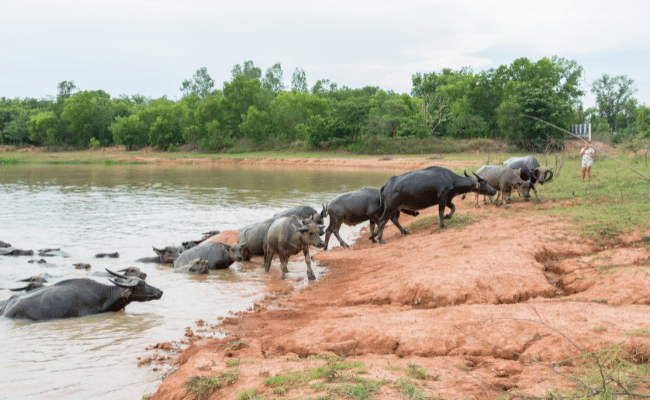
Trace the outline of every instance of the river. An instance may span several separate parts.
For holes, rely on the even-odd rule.
[[[50,285],[64,279],[86,277],[109,284],[102,272],[106,268],[114,270],[136,265],[147,273],[147,282],[165,292],[160,300],[127,305],[125,312],[102,314],[80,318],[35,322],[0,318],[0,399],[138,399],[155,391],[169,367],[153,371],[154,366],[137,367],[138,358],[152,355],[144,348],[156,343],[181,339],[187,326],[196,327],[195,321],[202,319],[209,324],[218,324],[218,318],[248,308],[261,294],[264,282],[279,271],[277,258],[269,276],[263,272],[261,260],[255,258],[249,263],[236,263],[226,270],[213,271],[207,276],[197,277],[173,273],[169,267],[134,262],[140,257],[154,256],[151,246],[163,247],[202,237],[201,232],[239,228],[268,218],[279,211],[306,203],[317,209],[337,194],[366,187],[380,187],[393,174],[389,171],[364,171],[320,168],[252,167],[197,165],[13,165],[0,167],[0,240],[22,249],[59,248],[69,256],[48,258],[48,265],[28,263],[45,257],[0,257],[0,301],[14,294],[6,289],[24,285],[15,281],[34,275],[46,276]],[[306,280],[304,263],[296,263],[287,278]],[[95,259],[94,254],[117,252],[121,255],[116,259]],[[342,229],[344,238],[353,239],[359,227]],[[78,262],[91,263],[91,271],[76,270],[72,265]],[[321,266],[313,265],[317,278],[327,272]],[[332,237],[330,247],[338,242]]]

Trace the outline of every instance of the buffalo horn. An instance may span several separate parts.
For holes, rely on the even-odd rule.
[[[21,288],[17,288],[9,289],[9,290],[17,292],[18,291],[26,291],[32,287],[33,286],[29,285]]]
[[[31,282],[32,278],[29,278],[25,279],[17,281],[18,282]],[[48,282],[45,278],[40,278],[41,282],[45,283],[49,283]]]
[[[466,172],[465,170],[464,173],[465,177],[469,177],[469,176]]]
[[[123,288],[130,289],[134,287],[138,284],[137,280],[130,279],[125,282],[123,281],[119,281],[115,279],[110,279],[109,277],[109,281],[118,286]]]
[[[300,232],[308,231],[309,229],[309,227],[307,226],[303,226],[299,228],[296,230]]]
[[[325,225],[323,224],[319,224],[316,226],[320,229],[326,228],[325,227]]]
[[[128,280],[130,278],[124,275],[120,274],[119,274],[110,270],[106,268],[106,271],[115,276],[119,278]]]
[[[243,248],[247,245],[247,241],[245,241],[239,246],[242,248]]]

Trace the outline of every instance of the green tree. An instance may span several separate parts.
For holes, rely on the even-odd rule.
[[[75,86],[74,81],[62,81],[57,85],[58,93],[57,97],[59,98],[63,98],[63,99],[71,97],[72,93],[73,90],[78,89],[76,85]]]
[[[94,136],[93,113],[94,109],[93,102],[93,94],[88,91],[82,91],[74,94],[69,98],[65,99],[63,111],[61,117],[66,124],[66,134],[63,141],[67,144],[77,145],[85,147],[89,145],[90,139]]]
[[[57,144],[57,138],[56,136],[59,124],[59,120],[56,117],[53,112],[44,112],[31,116],[29,130],[30,140],[38,144],[42,144],[52,146]]]
[[[292,76],[291,91],[296,92],[307,93],[309,92],[305,73],[303,69],[296,67],[296,68]]]
[[[128,150],[132,150],[136,147],[147,145],[148,133],[145,124],[140,121],[138,115],[131,115],[126,117],[122,116],[118,116],[108,129],[112,134],[115,143],[125,145]]]
[[[183,98],[193,94],[197,96],[202,99],[206,97],[211,93],[214,86],[214,80],[210,76],[207,71],[207,67],[202,67],[196,71],[191,80],[184,80],[180,88],[183,94]]]
[[[267,90],[277,94],[284,90],[285,86],[283,80],[283,73],[280,62],[267,69],[265,76],[262,80],[262,87]]]
[[[113,143],[113,135],[108,129],[115,119],[115,107],[113,102],[107,97],[94,97],[92,100],[93,109],[92,114],[92,119],[94,130],[92,138],[93,137],[100,142],[100,144],[105,146]]]
[[[299,139],[307,139],[302,137],[297,129],[297,125],[308,125],[311,118],[316,115],[327,118],[330,110],[328,101],[317,96],[299,92],[281,92],[273,101],[271,105],[271,114],[276,133],[279,137],[291,141]]]
[[[247,113],[239,127],[240,132],[246,137],[257,143],[261,143],[267,141],[272,128],[272,123],[269,114],[265,111],[258,110],[255,106],[250,106],[247,111]]]
[[[236,64],[231,71],[233,79],[236,75],[241,74],[243,75],[245,80],[260,79],[261,77],[261,68],[255,67],[253,61],[249,60],[244,62],[244,66],[242,70],[242,67],[238,64]],[[279,63],[275,65],[279,65]]]
[[[625,75],[612,77],[607,74],[603,74],[603,76],[593,81],[591,86],[591,90],[596,96],[596,102],[600,116],[606,119],[611,128],[612,132],[616,132],[616,117],[622,112],[622,108],[636,91],[637,89],[632,86],[634,81]]]
[[[239,136],[239,127],[247,113],[250,106],[254,106],[259,110],[268,110],[269,92],[262,89],[259,79],[250,79],[249,81],[243,73],[236,74],[231,82],[224,82],[222,108],[223,106],[223,120],[222,129],[230,135],[234,137]]]

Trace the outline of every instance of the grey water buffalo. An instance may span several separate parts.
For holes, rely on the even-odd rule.
[[[314,280],[315,277],[311,268],[311,261],[309,251],[309,246],[313,246],[321,248],[325,245],[320,237],[324,233],[322,230],[325,226],[314,223],[312,218],[306,219],[301,219],[296,216],[278,218],[274,221],[269,228],[265,245],[264,260],[265,272],[269,272],[273,256],[277,253],[280,259],[281,265],[281,274],[280,279],[285,279],[285,274],[288,270],[287,265],[289,257],[303,251],[307,268],[307,275],[309,280]]]
[[[206,240],[207,239],[204,238],[196,240],[191,240],[184,242],[182,242],[182,248],[183,252],[197,246]]]
[[[383,212],[383,208],[381,204],[381,195],[379,189],[371,188],[366,188],[357,191],[340,194],[333,198],[326,206],[330,221],[326,231],[326,235],[323,249],[327,250],[330,237],[333,232],[342,247],[349,247],[349,245],[343,241],[339,234],[339,230],[342,224],[351,225],[355,225],[370,220],[370,240],[374,243],[376,243],[375,237],[377,233],[374,227],[379,224],[379,220]],[[403,234],[410,234],[398,222],[400,212],[398,209],[390,218],[393,223],[398,227]],[[407,214],[415,216],[419,215],[418,211],[402,210]]]
[[[91,265],[87,263],[83,263],[79,262],[81,263],[76,263],[72,265],[76,268],[74,269],[82,269],[87,270],[87,271],[91,269]]]
[[[207,239],[220,233],[222,232],[219,230],[213,230],[211,231],[202,233],[203,237],[203,240]]]
[[[207,265],[209,269],[226,269],[236,261],[242,261],[241,249],[246,247],[246,243],[229,245],[217,242],[212,242],[205,245],[197,246],[182,253],[174,262],[174,268],[178,268],[186,265],[196,258],[207,260]]]
[[[135,277],[144,280],[146,280],[147,274],[139,269],[139,268],[133,266],[120,270],[116,271],[128,277]]]
[[[180,255],[179,250],[174,246],[167,246],[167,247],[160,249],[153,247],[154,252],[159,256],[155,257],[147,257],[136,260],[137,262],[148,263],[157,263],[164,264],[173,263]]]
[[[301,219],[305,219],[313,217],[314,223],[321,224],[327,216],[326,206],[323,203],[323,208],[320,213],[312,207],[308,206],[300,206],[278,213],[276,213],[273,217],[274,220],[284,217],[288,217],[294,215]]]
[[[117,252],[113,252],[115,253],[99,253],[94,256],[96,258],[119,258],[119,253]]]
[[[487,181],[474,173],[475,177],[469,177],[466,172],[464,177],[459,175],[448,169],[436,166],[432,166],[421,170],[410,171],[403,174],[391,177],[387,183],[380,188],[381,200],[384,210],[379,223],[377,239],[380,243],[385,243],[382,238],[384,229],[391,216],[397,211],[406,209],[413,210],[420,210],[439,204],[440,228],[447,228],[443,219],[451,219],[455,211],[455,207],[452,201],[454,196],[472,192],[492,196],[496,194],[496,190],[489,185]],[[445,206],[451,209],[450,213],[444,216]]]
[[[510,207],[506,204],[510,202],[510,196],[513,189],[517,190],[524,198],[526,202],[530,199],[529,186],[529,181],[523,181],[515,172],[515,171],[504,165],[484,165],[476,171],[478,175],[486,179],[489,185],[502,194],[504,207],[505,209]],[[497,204],[498,198],[500,194],[498,194],[496,199],[489,198],[493,204]],[[476,193],[475,206],[479,208],[478,201],[479,193]],[[484,204],[487,204],[485,194],[484,196]]]
[[[174,272],[182,273],[199,274],[208,274],[209,272],[208,264],[208,260],[197,258],[187,264],[174,268]]]
[[[144,302],[159,299],[164,295],[162,291],[137,278],[131,278],[109,271],[118,278],[110,280],[114,285],[106,285],[90,279],[69,279],[20,295],[13,296],[5,302],[0,304],[0,315],[9,318],[21,318],[39,321],[53,319],[79,317],[107,312],[114,312],[122,310],[133,301]]]
[[[538,181],[541,186],[548,181],[552,180],[553,176],[553,168],[549,168],[541,165],[535,157],[531,155],[523,157],[512,157],[502,164],[514,170],[519,170],[521,179],[530,182],[530,187],[534,192],[536,196],[536,200],[539,204],[542,202],[538,195],[537,189],[535,185]]]
[[[35,254],[33,250],[23,250],[10,247],[6,248],[0,248],[0,256],[32,256]]]
[[[62,252],[60,248],[47,248],[38,250],[37,255],[41,257],[62,257],[67,258],[71,256],[68,253],[63,251]]]
[[[240,245],[246,243],[245,247],[242,251],[242,256],[245,261],[250,261],[252,256],[264,256],[265,252],[265,247],[268,230],[271,225],[274,221],[274,219],[267,219],[269,220],[248,225],[241,230],[237,240]]]
[[[0,241],[0,248],[7,248],[12,247],[11,244],[4,242],[5,241]]]

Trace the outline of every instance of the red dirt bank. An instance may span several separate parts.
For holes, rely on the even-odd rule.
[[[268,398],[315,398],[328,392],[304,385],[279,396],[263,385],[264,380],[286,369],[299,371],[324,364],[324,360],[295,360],[299,357],[331,353],[363,361],[368,368],[365,378],[395,380],[407,374],[388,365],[405,367],[411,361],[440,378],[417,383],[426,396],[440,394],[445,398],[485,398],[491,389],[455,366],[465,366],[469,373],[503,390],[523,390],[532,395],[544,395],[546,388],[567,387],[565,381],[549,369],[503,349],[511,350],[550,364],[579,354],[560,334],[542,325],[524,320],[542,320],[590,351],[605,343],[622,342],[630,360],[648,362],[650,349],[647,336],[623,336],[625,332],[650,327],[650,252],[640,245],[641,235],[627,237],[619,248],[599,249],[567,234],[562,220],[535,215],[534,210],[548,206],[517,202],[505,216],[501,208],[485,207],[475,210],[471,199],[457,202],[456,220],[473,218],[475,222],[443,231],[438,228],[437,206],[426,210],[418,219],[433,215],[433,223],[404,237],[391,225],[385,230],[386,245],[370,244],[367,232],[351,250],[338,248],[314,254],[313,258],[329,267],[329,274],[295,292],[295,281],[280,281],[276,261],[269,275],[268,288],[270,295],[254,311],[224,320],[216,329],[227,334],[224,340],[194,338],[193,344],[174,361],[177,371],[165,379],[151,399],[178,399],[193,398],[185,388],[186,381],[195,375],[211,377],[227,369],[225,360],[255,361],[240,364],[238,378],[232,385],[208,393],[211,399],[233,399],[244,390],[255,388]],[[404,398],[395,385],[383,385],[376,398]],[[402,216],[405,228],[416,219]]]

